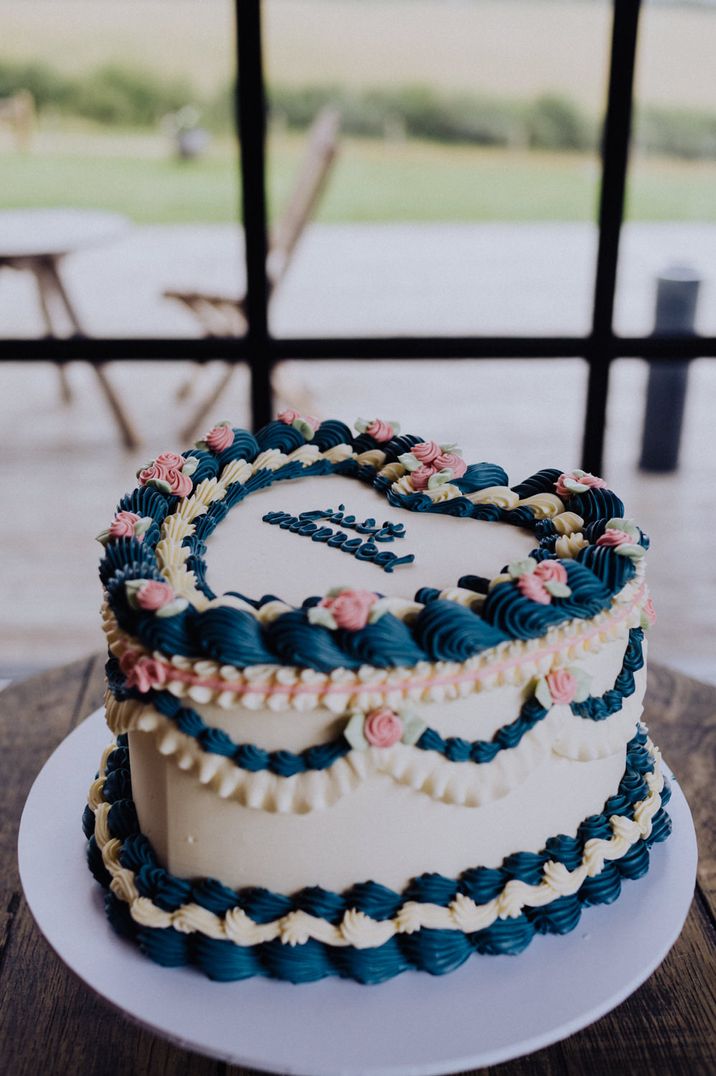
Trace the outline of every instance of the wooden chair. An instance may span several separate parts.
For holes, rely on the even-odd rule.
[[[270,299],[286,274],[298,242],[320,199],[337,153],[341,113],[333,106],[326,106],[318,114],[310,128],[307,147],[287,205],[270,237],[267,259],[267,276]],[[246,329],[245,295],[239,297],[194,291],[165,290],[164,296],[180,303],[196,317],[205,335],[212,337],[241,335]],[[225,390],[236,368],[230,363],[215,388],[202,400],[182,432],[184,438],[191,439]],[[178,391],[181,399],[191,392],[197,373]]]

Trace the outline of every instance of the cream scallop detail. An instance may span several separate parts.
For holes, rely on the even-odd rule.
[[[411,901],[405,902],[393,919],[377,921],[355,909],[348,909],[336,926],[298,909],[270,922],[257,924],[237,906],[221,917],[194,903],[188,903],[171,912],[159,908],[150,899],[139,895],[132,871],[120,865],[121,842],[109,836],[108,817],[109,803],[90,804],[95,816],[95,838],[111,880],[111,891],[127,904],[132,919],[140,925],[157,929],[173,928],[185,934],[198,934],[218,940],[226,940],[240,946],[251,946],[276,939],[289,946],[304,945],[312,938],[334,947],[372,948],[383,944],[395,935],[413,933],[423,928],[438,929],[470,933],[487,928],[498,919],[517,918],[525,908],[544,907],[559,898],[576,894],[586,879],[598,876],[608,862],[620,859],[640,840],[650,837],[654,817],[661,807],[661,793],[664,785],[660,753],[649,739],[646,746],[654,762],[654,770],[644,778],[649,791],[646,797],[635,804],[633,820],[613,814],[608,821],[612,832],[610,838],[592,838],[585,843],[581,864],[571,871],[563,864],[550,860],[545,863],[541,880],[533,885],[515,879],[509,880],[498,896],[482,905],[461,893],[447,906]]]
[[[634,732],[641,709],[629,705],[604,721],[597,723],[574,716],[567,706],[554,706],[545,718],[522,738],[517,746],[499,751],[489,763],[453,762],[437,752],[403,744],[360,751],[352,750],[328,767],[287,776],[276,775],[267,770],[247,771],[225,756],[204,751],[196,739],[181,732],[169,718],[135,700],[119,702],[108,693],[106,719],[112,733],[140,732],[152,736],[156,751],[222,798],[263,811],[282,814],[302,814],[327,809],[371,778],[382,776],[439,802],[475,809],[509,794],[552,754],[575,761],[589,761],[609,757],[622,750]]]

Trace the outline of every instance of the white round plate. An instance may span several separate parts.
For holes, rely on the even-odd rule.
[[[638,881],[625,881],[620,898],[614,905],[586,908],[577,929],[565,936],[538,936],[519,957],[472,956],[459,970],[438,978],[412,971],[375,987],[334,979],[300,985],[264,979],[215,984],[194,968],[166,969],[153,964],[133,944],[116,937],[104,915],[102,891],[87,870],[80,819],[87,791],[104,748],[111,740],[101,710],[95,712],[60,745],[37,777],[24,808],[19,837],[19,866],[26,899],[41,930],[61,959],[96,992],[142,1025],[180,1045],[235,1064],[273,1072],[325,1076],[423,1076],[460,1071],[493,1064],[540,1049],[579,1030],[618,1005],[652,974],[679,936],[693,896],[696,865],[696,840],[689,808],[677,784],[668,808],[674,832],[667,842],[653,847],[649,874]]]

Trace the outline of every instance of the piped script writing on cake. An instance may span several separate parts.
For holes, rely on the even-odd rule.
[[[518,954],[538,934],[571,932],[590,905],[613,903],[623,885],[646,874],[653,848],[669,835],[668,790],[658,751],[640,721],[646,681],[647,634],[655,617],[644,574],[649,539],[604,480],[580,470],[542,469],[516,484],[493,462],[467,463],[453,444],[402,433],[394,420],[322,421],[288,410],[255,434],[221,422],[187,453],[162,452],[143,469],[100,535],[104,625],[108,644],[106,720],[115,741],[102,756],[83,817],[90,869],[106,891],[106,912],[114,927],[160,965],[194,964],[211,978],[225,981],[267,975],[299,983],[336,975],[372,985],[412,969],[442,976],[475,954]],[[207,574],[225,537],[230,588],[213,590]],[[352,554],[352,560],[319,551],[320,544]]]
[[[388,543],[404,537],[406,533],[404,524],[385,521],[379,526],[371,516],[360,523],[355,516],[346,512],[345,505],[339,504],[337,511],[332,508],[304,511],[297,516],[282,510],[268,512],[262,516],[262,521],[307,538],[317,543],[324,543],[330,548],[337,548],[361,561],[370,561],[387,573],[392,573],[398,566],[414,563],[415,554],[400,555],[387,550],[380,550],[375,543]],[[368,538],[352,538],[343,531],[336,531],[325,524],[334,523],[356,531]]]

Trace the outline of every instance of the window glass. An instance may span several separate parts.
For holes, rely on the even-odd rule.
[[[275,333],[291,335],[530,333],[585,332],[590,325],[596,233],[594,225],[599,173],[596,149],[605,93],[611,4],[567,4],[554,0],[482,0],[472,3],[441,0],[265,0],[267,70],[270,104],[270,168],[274,228],[285,222],[300,176],[321,174],[312,164],[312,126],[328,107],[341,116],[337,151],[290,259],[282,261],[270,314]]]

